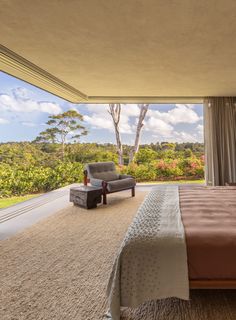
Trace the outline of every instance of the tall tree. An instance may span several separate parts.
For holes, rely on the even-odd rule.
[[[144,125],[144,120],[149,107],[149,104],[141,104],[139,105],[140,111],[139,117],[136,129],[136,133],[134,146],[131,149],[129,156],[129,162],[130,164],[133,160],[135,155],[139,150],[140,141],[141,131]]]
[[[36,136],[35,142],[42,142],[57,143],[61,144],[62,159],[64,159],[65,151],[65,145],[68,140],[72,140],[75,142],[79,140],[82,135],[86,135],[87,131],[81,123],[83,120],[83,116],[75,110],[70,110],[63,113],[57,115],[49,116],[50,120],[46,123],[49,127],[49,128],[41,132],[37,138]]]
[[[112,118],[114,126],[115,131],[116,141],[118,156],[118,161],[119,165],[123,165],[123,148],[121,140],[120,130],[119,125],[120,121],[121,109],[121,104],[109,104],[109,109],[108,111]]]

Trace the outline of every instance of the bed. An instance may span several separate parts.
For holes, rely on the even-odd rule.
[[[130,226],[115,260],[108,287],[108,297],[112,320],[120,319],[120,307],[136,307],[140,304],[149,300],[175,297],[188,300],[189,289],[200,288],[204,289],[213,288],[236,288],[236,187],[207,187],[203,186],[193,187],[158,187],[147,196]]]
[[[236,187],[180,187],[179,189],[181,214],[185,232],[187,250],[189,279],[191,288],[236,288]]]

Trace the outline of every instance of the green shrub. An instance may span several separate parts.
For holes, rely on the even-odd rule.
[[[35,193],[44,192],[58,188],[73,183],[78,182],[82,182],[83,176],[83,165],[79,163],[75,163],[67,162],[64,163],[59,161],[53,168],[40,166],[35,167],[33,166],[25,167],[17,165],[18,166],[11,166],[7,164],[0,164],[0,197],[3,197],[15,195],[23,195],[31,193]]]
[[[152,165],[146,165],[142,164],[138,165],[133,163],[127,166],[123,166],[120,170],[121,173],[131,175],[138,181],[152,181],[156,179],[156,174],[155,167]]]
[[[149,148],[143,148],[138,151],[138,152],[135,156],[135,162],[138,163],[143,164],[148,163],[157,158],[157,153],[153,150]]]
[[[0,197],[9,197],[15,195],[21,195],[45,192],[56,189],[75,182],[82,182],[83,178],[83,171],[84,163],[103,161],[114,161],[117,165],[118,161],[117,151],[115,146],[111,144],[99,145],[95,143],[75,144],[66,144],[66,152],[65,161],[60,161],[59,144],[45,144],[39,145],[26,142],[20,143],[12,143],[0,144]],[[150,145],[141,147],[138,153],[135,157],[134,163],[127,165],[130,150],[130,146],[124,146],[124,159],[126,165],[117,167],[120,172],[134,176],[138,182],[145,181],[185,179],[200,179],[204,178],[204,159],[202,147],[197,145],[193,148],[191,144],[176,145],[165,142],[162,146],[154,149]]]

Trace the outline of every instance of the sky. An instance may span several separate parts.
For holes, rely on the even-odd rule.
[[[115,136],[111,117],[108,112],[108,105],[104,104],[73,104],[45,91],[31,85],[4,73],[0,71],[0,142],[21,141],[33,141],[39,133],[47,128],[46,123],[50,115],[54,115],[71,109],[76,110],[84,116],[84,125],[89,131],[88,135],[81,138],[81,142],[111,143],[115,143]],[[201,104],[150,104],[144,123],[141,139],[141,144],[161,142],[161,141],[178,142],[203,142],[203,108]],[[133,144],[135,136],[135,130],[138,118],[139,108],[138,104],[122,104],[120,127],[123,144]]]

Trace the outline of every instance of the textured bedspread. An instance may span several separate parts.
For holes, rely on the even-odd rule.
[[[183,299],[188,299],[189,295],[189,288],[187,262],[185,236],[179,206],[179,194],[178,187],[168,186],[166,187],[161,187],[150,192],[139,209],[137,214],[130,226],[117,257],[112,271],[108,288],[108,293],[110,309],[112,320],[116,320],[120,319],[120,307],[135,307],[144,302],[149,300],[170,297],[177,297]]]

